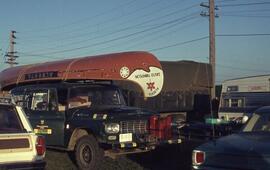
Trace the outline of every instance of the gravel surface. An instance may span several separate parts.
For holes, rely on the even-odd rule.
[[[199,144],[193,143],[183,143],[185,144],[172,145],[160,147],[153,151],[145,153],[135,154],[126,156],[120,156],[116,159],[106,158],[105,157],[99,169],[104,170],[164,170],[189,170],[191,166],[191,152],[194,147]],[[73,162],[70,158],[68,153],[64,152],[61,152],[53,150],[47,150],[45,159],[47,163],[46,170],[75,170],[77,169]]]

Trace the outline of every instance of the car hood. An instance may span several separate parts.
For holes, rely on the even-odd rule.
[[[121,107],[117,107],[105,108],[100,110],[101,112],[102,114],[102,112],[108,114],[109,117],[111,118],[126,116],[148,116],[153,114],[153,112],[139,108],[133,107],[123,106],[119,106]],[[99,113],[98,109],[96,112]]]
[[[233,168],[246,168],[250,169],[252,166],[256,169],[264,168],[266,167],[270,168],[270,149],[269,145],[270,139],[270,132],[241,132],[241,133],[230,135],[204,144],[198,147],[196,150],[201,150],[206,152],[206,158],[205,165],[220,166],[228,168],[228,167]]]

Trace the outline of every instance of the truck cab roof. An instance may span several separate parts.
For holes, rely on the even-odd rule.
[[[20,89],[31,88],[35,89],[36,88],[64,88],[81,87],[103,87],[114,88],[118,88],[118,86],[111,84],[110,84],[107,82],[89,82],[85,83],[81,82],[62,82],[58,83],[49,83],[35,84],[20,86],[13,89]]]

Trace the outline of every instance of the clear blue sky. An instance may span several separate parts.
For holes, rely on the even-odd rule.
[[[103,0],[2,0],[0,7],[0,50],[1,56],[0,71],[8,66],[4,62],[4,54],[8,50],[9,32],[15,29],[17,38],[15,48],[19,56],[18,60],[19,64],[27,64],[76,57],[123,51],[149,51],[156,55],[160,60],[193,60],[201,62],[208,62],[208,37],[208,18],[200,16],[201,11],[208,11],[199,5],[203,1],[206,5],[208,1],[190,0],[115,0],[111,1]],[[250,36],[254,34],[270,34],[270,0],[216,0],[216,4],[220,9],[216,11],[219,16],[216,20],[216,35],[232,34],[237,36],[216,36],[217,84],[224,80],[232,78],[270,73],[270,35]],[[238,36],[242,34],[248,34],[248,36]]]

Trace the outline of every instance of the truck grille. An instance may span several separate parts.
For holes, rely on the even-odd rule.
[[[147,133],[148,129],[147,131],[148,124],[147,120],[135,120],[131,121],[121,121],[120,124],[120,132],[123,133],[128,133],[143,134]]]

